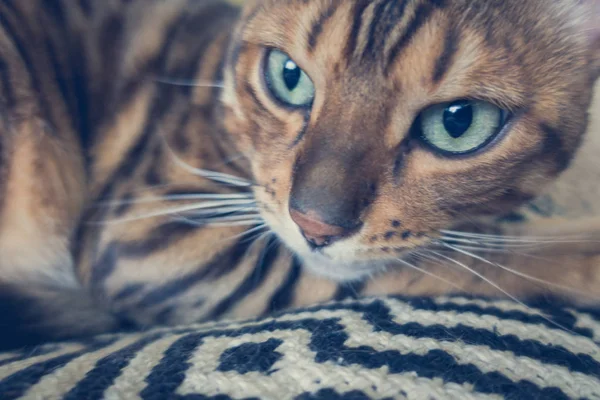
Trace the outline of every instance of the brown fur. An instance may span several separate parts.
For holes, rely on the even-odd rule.
[[[435,295],[460,291],[485,295],[505,295],[498,287],[521,298],[552,292],[579,301],[597,300],[600,287],[600,221],[588,219],[598,208],[580,213],[587,223],[571,218],[536,221],[516,226],[493,221],[548,191],[558,204],[570,205],[565,185],[577,180],[573,173],[593,174],[595,151],[587,158],[575,157],[583,139],[600,149],[597,121],[588,125],[588,113],[600,65],[598,0],[407,1],[400,17],[391,10],[404,2],[349,0],[251,0],[241,12],[217,1],[92,1],[89,9],[71,0],[58,1],[54,8],[36,0],[0,3],[1,116],[0,137],[0,285],[5,288],[0,301],[18,296],[35,310],[22,313],[24,331],[35,329],[26,316],[57,313],[67,297],[82,310],[53,323],[38,323],[53,338],[105,331],[124,321],[140,327],[234,317],[249,317],[355,294]],[[515,114],[508,129],[493,144],[477,154],[451,159],[436,154],[409,136],[414,119],[424,107],[460,98],[475,98],[491,102]],[[149,215],[195,203],[190,200],[167,200],[166,196],[185,194],[238,194],[251,193],[273,236],[237,237],[250,227],[189,225],[168,215]],[[578,235],[586,238],[523,254],[479,252],[489,262],[433,245],[444,229],[460,228],[514,235]],[[314,82],[317,92],[312,109],[291,111],[274,102],[263,83],[262,69],[265,47],[276,47],[289,54]],[[304,207],[326,210],[329,219],[352,211],[357,231],[321,251],[312,251],[289,216],[290,198]],[[236,176],[253,182],[251,187],[228,186],[194,174],[200,168]],[[580,192],[595,197],[598,179],[593,176]],[[198,86],[181,86],[159,82],[164,79],[193,81]],[[428,248],[429,259],[410,255]],[[402,264],[401,258],[427,274]]]

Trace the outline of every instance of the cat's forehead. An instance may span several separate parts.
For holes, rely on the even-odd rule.
[[[520,34],[524,30],[534,32],[544,28],[557,28],[556,24],[570,24],[575,18],[575,14],[587,12],[592,13],[599,8],[600,0],[504,0],[500,1],[480,0],[260,0],[249,3],[247,16],[249,20],[247,34],[251,37],[258,33],[268,40],[274,42],[288,41],[294,39],[312,47],[317,43],[316,36],[323,42],[335,39],[334,33],[342,33],[342,26],[349,40],[361,39],[374,40],[392,37],[395,31],[402,31],[409,37],[414,36],[422,25],[451,24],[456,29],[485,29],[487,34]],[[321,33],[329,33],[322,37]]]
[[[455,78],[451,85],[462,88],[467,81],[472,87],[482,88],[486,77],[494,76],[510,89],[513,102],[519,103],[517,98],[525,94],[524,82],[537,89],[565,74],[581,73],[580,68],[586,68],[590,56],[586,33],[595,20],[590,16],[600,0],[504,0],[500,1],[478,0],[265,0],[252,3],[246,10],[246,17],[241,36],[246,43],[277,48],[287,53],[318,82],[343,82],[337,76],[359,73],[373,83],[375,78],[385,76],[385,84],[394,79],[423,90],[422,79],[434,85],[448,77]],[[504,96],[502,87],[482,90],[496,93],[500,103]]]

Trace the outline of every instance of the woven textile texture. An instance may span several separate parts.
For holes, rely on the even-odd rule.
[[[0,399],[220,399],[546,399],[600,399],[600,316],[592,311],[548,306],[529,308],[507,301],[488,301],[459,297],[433,299],[376,298],[335,303],[260,320],[194,326],[183,329],[156,330],[143,333],[101,336],[91,341],[49,345],[0,355]]]

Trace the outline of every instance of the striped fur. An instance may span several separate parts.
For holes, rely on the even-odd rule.
[[[472,221],[473,217],[498,217],[535,197],[569,167],[588,127],[588,113],[600,64],[594,0],[505,2],[422,0],[402,1],[376,0],[249,1],[242,10],[217,0],[104,0],[100,2],[65,0],[6,0],[0,4],[0,70],[2,126],[0,136],[0,299],[10,317],[7,332],[19,345],[39,340],[40,331],[52,338],[87,335],[131,325],[136,328],[259,315],[350,295],[385,293],[426,295],[462,291],[490,295],[500,294],[480,275],[492,277],[497,285],[523,297],[548,292],[548,288],[456,250],[448,255],[435,248],[431,258],[411,259],[409,253],[433,244],[443,231]],[[417,113],[427,105],[464,97],[485,99],[515,112],[509,131],[487,151],[451,162],[412,143],[408,133]],[[364,200],[363,226],[355,235],[319,252],[311,251],[287,212],[292,189],[334,204]],[[598,293],[600,256],[592,243],[581,241],[555,256],[573,263],[569,273],[540,261],[522,261],[509,252],[491,258],[554,285],[551,290],[571,294],[556,285],[574,288],[589,296]],[[317,98],[310,111],[291,111],[278,106],[267,94],[261,76],[265,47],[278,47],[292,56],[317,85]],[[600,233],[597,221],[580,232],[588,236]],[[538,228],[517,226],[515,235]],[[502,225],[476,227],[502,231]]]

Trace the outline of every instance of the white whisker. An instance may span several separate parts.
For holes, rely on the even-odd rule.
[[[244,159],[244,158],[248,159],[248,157],[246,154],[242,153],[237,153],[239,154],[230,157],[222,161],[222,164],[225,165],[229,164],[240,159]]]
[[[424,269],[410,263],[405,260],[398,258],[397,261],[406,266],[413,269],[418,271],[428,276],[432,277],[445,283],[451,286],[460,291],[464,292],[464,288],[462,288],[446,279],[439,276]]]
[[[187,212],[186,215],[190,217],[210,215],[215,215],[236,214],[234,215],[243,214],[254,214],[259,215],[259,209],[256,207],[250,207],[242,208],[235,206],[230,206],[228,207],[212,208],[210,209],[197,211]]]
[[[572,235],[568,236],[524,236],[495,235],[489,234],[484,234],[464,232],[445,230],[439,231],[449,237],[456,237],[476,239],[481,241],[498,242],[534,242],[536,243],[541,242],[562,243],[565,241],[578,241],[585,240],[584,237]]]
[[[181,216],[184,218],[201,223],[209,224],[215,222],[239,221],[246,220],[253,220],[260,219],[260,214],[256,213],[250,213],[252,214],[231,215],[223,216],[219,216],[208,218],[193,219],[188,216],[185,217]]]
[[[176,164],[192,174],[198,176],[221,183],[229,184],[234,186],[245,187],[249,187],[254,186],[252,182],[246,179],[225,173],[198,168],[193,167],[182,160],[171,148],[168,144],[165,138],[161,136],[164,144],[168,152]]]
[[[533,242],[508,242],[492,241],[488,242],[479,240],[467,239],[463,239],[459,238],[442,236],[443,237],[438,238],[444,242],[460,243],[467,244],[476,245],[489,248],[535,248],[558,243],[566,243],[564,242],[545,241]]]
[[[145,219],[183,213],[190,211],[228,206],[238,205],[242,206],[247,205],[253,205],[255,201],[241,200],[230,200],[228,201],[217,201],[192,204],[183,206],[164,209],[142,215],[99,221],[90,221],[91,224],[116,224],[130,222]]]
[[[261,241],[270,236],[274,234],[271,230],[267,230],[266,232],[260,233],[255,237],[251,239],[254,240],[257,242]],[[277,242],[275,241],[269,245],[269,249],[265,250],[268,251],[269,251],[272,246],[277,245]]]
[[[435,251],[430,250],[428,251],[451,262],[452,263],[457,265],[468,271],[484,281],[502,293],[513,301],[519,304],[545,320],[550,323],[558,327],[567,331],[575,334],[575,333],[561,324],[551,319],[539,311],[535,310],[528,306],[523,302],[496,283],[475,270],[469,267],[465,264],[461,262],[450,257],[444,255]]]
[[[257,226],[244,231],[244,232],[235,235],[218,241],[215,243],[220,243],[224,241],[234,240],[239,239],[247,235],[250,235],[255,234],[255,236],[251,236],[246,240],[252,240],[256,239],[256,235],[260,235],[260,231],[264,229],[268,229],[267,225],[268,224],[264,223]]]
[[[464,249],[460,246],[454,246],[447,244],[442,244],[446,247],[450,249],[468,256],[483,262],[489,265],[495,266],[513,274],[522,277],[531,281],[555,287],[563,290],[593,298],[596,298],[584,292],[574,288],[568,286],[555,283],[551,282],[526,274],[505,266],[501,264],[488,260],[478,255],[472,253]]]
[[[174,201],[197,200],[223,200],[246,199],[252,199],[254,194],[248,193],[241,194],[235,193],[237,194],[186,194],[176,195],[158,196],[146,197],[138,199],[103,201],[95,203],[100,206],[116,206],[128,204],[140,204],[164,201]]]
[[[175,156],[174,160],[178,165],[194,175],[198,176],[221,183],[244,187],[248,187],[253,186],[251,182],[242,178],[232,176],[232,175],[207,170],[193,167],[183,161],[179,157]]]
[[[182,216],[178,216],[171,218],[175,221],[195,226],[204,227],[233,227],[240,226],[255,225],[264,223],[261,217],[255,216],[245,216],[245,218],[237,219],[222,218],[218,217],[213,219],[212,218],[206,219],[193,219]]]
[[[421,259],[429,262],[433,262],[440,266],[447,268],[451,267],[437,258],[431,255],[424,254],[420,252],[416,252],[411,254],[413,256],[421,258]]]
[[[181,183],[175,182],[172,182],[168,183],[163,183],[154,185],[137,187],[133,188],[131,192],[134,193],[142,193],[161,190],[162,189],[174,188],[181,187]]]
[[[185,79],[163,78],[154,78],[153,81],[159,83],[178,86],[196,87],[217,88],[224,88],[224,83],[215,83],[207,81],[202,81]]]
[[[513,248],[497,247],[485,247],[481,245],[477,246],[473,245],[473,246],[466,245],[460,244],[462,245],[456,245],[463,249],[473,251],[484,251],[488,253],[501,254],[505,254],[514,253]],[[448,244],[452,244],[450,243],[440,241],[438,245]],[[520,254],[525,256],[531,256],[530,254],[524,253],[515,253]],[[527,251],[527,248],[523,249]],[[542,247],[544,246],[539,246]]]
[[[254,220],[241,221],[228,223],[228,222],[221,223],[211,222],[205,224],[204,226],[213,227],[229,227],[244,226],[255,225],[263,222],[263,220],[261,219],[252,219]]]

